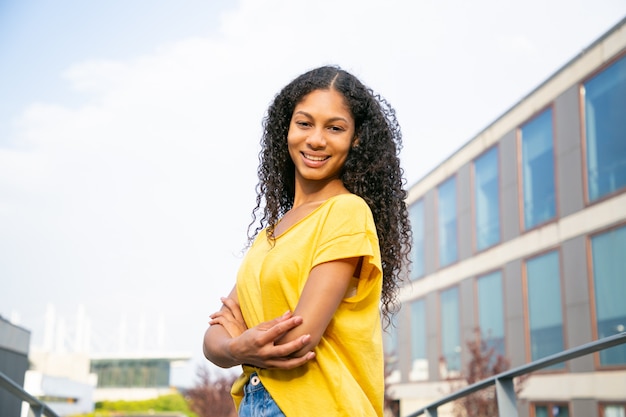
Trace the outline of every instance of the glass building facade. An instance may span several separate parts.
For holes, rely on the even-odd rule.
[[[521,179],[523,198],[523,211],[524,229],[530,229],[554,218],[556,214],[556,205],[553,132],[552,108],[544,111],[527,123],[520,129],[521,143],[521,168],[522,172]]]
[[[624,134],[624,122],[626,111],[626,57],[622,57],[616,62],[583,84],[584,97],[586,150],[588,198],[591,202],[624,188],[626,184],[626,140]]]
[[[90,372],[97,375],[97,388],[164,388],[169,387],[170,379],[170,364],[171,360],[167,359],[91,359]]]
[[[444,267],[456,261],[458,256],[457,245],[457,215],[456,178],[452,177],[438,187],[438,240],[439,266]]]
[[[487,248],[495,244],[500,240],[499,185],[498,176],[499,166],[497,148],[495,147],[486,152],[474,161],[474,202],[475,246],[479,251]]]
[[[417,279],[424,275],[424,205],[423,201],[419,201],[410,206],[409,211],[410,220],[412,228],[412,244],[411,261],[412,265],[411,272],[411,279]]]
[[[504,340],[504,313],[503,298],[502,275],[499,271],[482,276],[477,279],[477,297],[478,329],[480,330],[482,340],[486,343],[487,347],[493,349],[497,355],[506,356]]]
[[[410,189],[408,202],[413,231],[412,269],[399,296],[403,306],[398,315],[397,340],[393,353],[397,372],[387,389],[391,398],[400,402],[400,415],[406,415],[444,396],[450,383],[458,385],[468,374],[471,359],[470,344],[479,336],[486,347],[516,367],[589,342],[626,331],[626,147],[626,31],[626,18],[528,95]],[[531,374],[519,394],[519,416],[621,416],[626,410],[626,344],[559,364]],[[596,387],[593,392],[583,389],[591,383]]]
[[[552,251],[546,254],[536,257],[526,262],[526,297],[528,316],[528,322],[530,346],[530,361],[537,360],[564,350],[562,302],[558,252]]]

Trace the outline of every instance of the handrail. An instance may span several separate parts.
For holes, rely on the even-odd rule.
[[[509,417],[517,417],[516,396],[513,387],[513,378],[572,359],[622,344],[626,343],[626,331],[608,337],[587,343],[543,358],[530,363],[501,373],[477,382],[442,398],[418,410],[406,417],[416,417],[424,414],[428,417],[436,417],[438,407],[493,385],[496,385],[496,393],[498,405],[499,415]]]
[[[56,413],[45,404],[30,394],[1,371],[0,372],[0,388],[3,388],[23,401],[28,403],[35,416],[36,417],[46,416],[47,417],[59,417]]]

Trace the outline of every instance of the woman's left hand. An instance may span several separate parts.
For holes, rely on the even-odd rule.
[[[210,315],[211,320],[209,322],[210,325],[219,324],[224,327],[232,338],[234,338],[240,335],[248,329],[239,306],[240,305],[230,298],[223,297],[220,299],[224,307],[217,312]]]

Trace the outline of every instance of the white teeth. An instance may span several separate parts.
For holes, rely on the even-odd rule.
[[[322,161],[326,159],[328,157],[319,157],[306,154],[303,154],[306,159],[313,161]]]

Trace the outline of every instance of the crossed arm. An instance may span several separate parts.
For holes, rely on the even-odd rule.
[[[232,290],[228,297],[222,299],[223,307],[211,316],[210,326],[205,333],[203,347],[205,357],[218,366],[225,368],[243,364],[247,364],[263,368],[272,368],[291,369],[302,365],[315,357],[314,348],[316,347],[345,294],[358,262],[359,258],[348,258],[325,263],[316,266],[311,271],[294,312],[287,312],[282,316],[248,329],[243,319],[239,306],[236,289]]]

